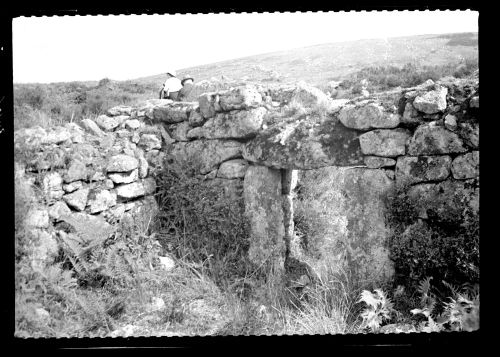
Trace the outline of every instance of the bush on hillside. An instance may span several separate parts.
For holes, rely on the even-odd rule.
[[[453,76],[457,78],[461,78],[471,75],[478,67],[477,58],[467,58],[458,63],[452,63],[444,65],[430,65],[418,66],[412,63],[408,63],[401,67],[391,65],[387,66],[380,66],[366,67],[351,75],[341,83],[341,87],[346,88],[351,88],[352,94],[361,94],[361,89],[359,82],[365,78],[369,83],[368,92],[386,90],[400,86],[403,87],[412,87],[420,84],[429,79],[436,81],[447,76]]]
[[[15,101],[15,105],[20,107],[24,105],[27,105],[33,109],[38,110],[42,109],[47,98],[47,91],[43,86],[39,85],[33,86],[22,86],[18,88],[15,88],[14,95]]]

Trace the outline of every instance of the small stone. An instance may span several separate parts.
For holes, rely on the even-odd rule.
[[[432,125],[432,123],[419,126],[415,131],[413,136],[410,141],[408,148],[408,153],[411,155],[432,155],[439,154],[460,153],[466,151],[463,142],[456,133],[450,131],[440,126]]]
[[[449,129],[447,130],[455,131],[457,128],[457,117],[451,114],[447,114],[445,117],[444,122],[445,128]]]
[[[95,122],[90,119],[86,118],[88,119],[83,119],[81,122],[83,127],[88,131],[93,134],[100,137],[104,135],[104,133],[98,126]]]
[[[155,149],[161,149],[161,140],[156,135],[152,134],[143,134],[140,139],[138,143],[138,145],[144,147],[145,150],[148,151]]]
[[[73,160],[68,169],[64,177],[64,182],[69,183],[80,180],[86,180],[88,174],[86,166],[84,163],[78,160]]]
[[[422,121],[422,120],[418,112],[413,106],[411,103],[407,102],[405,106],[404,112],[401,121],[403,123],[418,123]]]
[[[192,112],[191,110],[188,120],[188,122],[191,127],[197,127],[202,126],[205,120],[201,114],[198,110],[193,110]]]
[[[472,108],[479,108],[479,96],[475,96],[470,99],[469,106]]]
[[[394,159],[382,157],[372,156],[365,156],[364,158],[364,162],[368,168],[376,169],[379,168],[389,166],[393,166],[397,163]]]
[[[188,120],[188,118],[190,111],[195,110],[198,106],[198,104],[193,102],[172,102],[165,105],[162,104],[154,107],[152,112],[153,120],[157,122],[163,122],[171,124],[180,122]]]
[[[172,132],[172,137],[174,140],[181,141],[189,141],[188,136],[187,138],[187,133],[191,128],[188,122],[187,121],[171,126],[175,129]]]
[[[380,103],[370,103],[366,104],[364,103],[361,105],[347,105],[342,108],[339,115],[339,119],[346,127],[360,130],[364,130],[374,128],[394,128],[398,126],[400,122],[400,116],[396,114],[387,113]]]
[[[416,183],[428,181],[441,181],[447,179],[450,173],[451,159],[449,156],[403,156],[398,158],[396,166],[396,178],[399,180],[404,179],[408,180],[412,183]]]
[[[123,172],[117,173],[112,173],[108,174],[108,176],[112,181],[113,182],[118,184],[123,183],[130,183],[137,180],[138,176],[138,169],[135,169],[127,173],[121,173]]]
[[[49,320],[50,322],[50,315],[48,311],[42,308],[36,308],[35,311],[35,313],[40,320],[44,323],[47,323]]]
[[[166,145],[167,145],[171,144],[175,142],[175,139],[174,139],[170,136],[166,130],[163,125],[159,125],[161,135]]]
[[[67,184],[63,185],[63,189],[66,193],[70,193],[75,191],[81,188],[83,185],[81,181],[74,181],[74,182]]]
[[[110,117],[106,115],[100,115],[95,120],[97,124],[101,128],[106,131],[112,131],[123,123],[128,117],[129,116],[120,116]]]
[[[89,188],[82,188],[72,193],[64,195],[63,198],[68,205],[72,208],[76,209],[78,211],[83,211],[87,205],[87,201],[89,193]]]
[[[105,149],[103,150],[108,150],[113,147],[113,146],[115,142],[115,137],[113,134],[109,133],[104,135],[99,139],[99,144],[100,148]]]
[[[72,136],[69,130],[63,127],[58,127],[48,132],[46,137],[44,138],[43,143],[46,144],[59,144],[69,140],[71,144],[71,136]]]
[[[393,157],[406,154],[406,141],[409,139],[410,135],[406,130],[400,129],[391,130],[385,129],[379,129],[377,130],[369,131],[359,136],[359,140],[362,153],[366,155],[370,155],[388,157]]]
[[[106,177],[102,171],[98,170],[89,175],[89,181],[95,182],[100,181],[102,181],[106,179]]]
[[[137,168],[138,166],[138,161],[135,157],[127,155],[118,155],[111,157],[106,168],[107,172],[128,172]]]
[[[428,114],[434,114],[439,112],[445,110],[447,105],[446,98],[448,91],[446,87],[437,86],[437,88],[416,97],[412,105],[419,111]]]
[[[50,218],[57,220],[59,220],[60,217],[71,214],[71,211],[69,207],[62,201],[58,201],[49,207],[48,213]]]
[[[93,214],[103,211],[115,205],[116,205],[116,193],[113,193],[107,190],[98,190],[91,193],[91,197],[88,201],[88,205],[90,206],[90,212]]]
[[[140,137],[139,133],[135,132],[134,133],[131,139],[132,142],[137,144],[140,140]]]
[[[167,256],[165,257],[159,256],[160,264],[165,271],[171,271],[174,267],[175,269],[175,264],[174,260],[171,257]]]
[[[135,198],[154,193],[156,186],[154,179],[148,178],[143,180],[119,186],[116,189],[118,198],[123,199],[131,199]]]
[[[115,131],[115,133],[118,138],[130,138],[132,135],[133,134],[129,131],[125,129],[122,129]]]
[[[118,204],[115,206],[110,208],[109,211],[110,215],[115,219],[119,220],[121,219],[125,212],[125,205],[123,204]]]
[[[111,189],[114,188],[114,184],[112,180],[110,179],[105,179],[104,183],[104,187],[107,189]]]
[[[165,303],[163,299],[161,298],[154,297],[153,296],[151,305],[154,310],[159,310],[164,308],[165,307]]]
[[[140,178],[144,178],[147,176],[148,172],[148,167],[149,165],[147,161],[144,156],[139,156],[138,161],[139,159],[139,176]]]
[[[201,115],[204,119],[208,119],[216,115],[216,104],[218,104],[219,99],[219,95],[215,93],[203,93],[198,99],[200,113]]]
[[[220,108],[225,111],[228,111],[236,109],[245,109],[258,107],[262,102],[262,96],[254,86],[248,85],[240,87],[219,93],[219,100]]]
[[[135,119],[133,119],[125,121],[125,126],[126,128],[134,130],[139,128],[141,126],[141,122],[139,120]]]
[[[452,174],[455,179],[467,179],[474,178],[479,176],[479,151],[473,151],[473,152],[458,156],[453,160],[451,168]]]
[[[122,327],[113,331],[109,334],[109,337],[115,338],[116,337],[129,337],[134,335],[139,328],[136,326],[128,324],[128,325]]]

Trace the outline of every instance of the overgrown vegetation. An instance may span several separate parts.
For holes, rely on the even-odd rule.
[[[381,325],[392,326],[388,322],[395,322],[393,333],[399,329],[408,332],[472,331],[479,329],[479,313],[480,309],[478,289],[457,289],[451,286],[452,290],[450,295],[443,304],[444,308],[438,313],[438,300],[431,286],[432,276],[420,281],[417,291],[419,296],[416,308],[409,311],[415,317],[410,319],[405,314],[395,309],[395,305],[382,289],[374,289],[375,293],[366,290],[362,292],[359,302],[363,302],[366,306],[361,315],[363,320],[360,326],[361,330],[373,332],[382,332]]]
[[[14,128],[17,129],[39,125],[45,128],[68,122],[75,122],[87,117],[96,116],[102,114],[108,109],[117,105],[131,105],[141,100],[155,98],[157,97],[156,89],[148,85],[140,85],[129,81],[115,82],[105,78],[96,85],[79,82],[44,84],[22,84],[14,85]]]
[[[416,295],[429,292],[428,288],[422,289],[422,281],[433,278],[434,298],[435,306],[429,307],[429,311],[435,309],[435,313],[442,313],[449,306],[446,299],[450,296],[454,299],[458,298],[459,292],[465,292],[462,298],[472,302],[475,298],[467,292],[478,290],[479,283],[479,217],[468,208],[454,210],[450,209],[443,215],[438,215],[429,210],[428,219],[420,220],[417,210],[419,206],[425,205],[426,198],[408,194],[411,187],[408,183],[403,182],[397,184],[387,199],[388,214],[387,221],[394,230],[388,241],[391,259],[394,261],[396,270],[394,285],[399,287],[400,291],[398,295],[397,305],[401,308],[417,308]],[[460,204],[466,199],[461,193],[454,193],[454,197],[447,197],[448,201]]]
[[[458,63],[451,63],[443,65],[425,65],[421,66],[413,63],[408,63],[403,66],[374,66],[364,68],[356,72],[340,83],[339,93],[335,95],[338,98],[351,95],[360,95],[362,88],[361,81],[366,80],[367,84],[366,88],[370,93],[375,92],[383,91],[398,87],[412,87],[420,84],[429,79],[436,81],[444,77],[451,76],[458,78],[463,78],[468,76],[478,69],[478,60],[476,56],[469,58],[465,58]]]
[[[248,246],[247,225],[244,215],[244,203],[239,193],[243,187],[234,187],[234,193],[229,192],[230,188],[206,180],[201,176],[195,175],[195,168],[189,163],[177,165],[173,160],[164,165],[164,169],[157,177],[160,189],[158,200],[160,207],[161,237],[162,244],[178,257],[199,265],[212,278],[221,286],[227,286],[230,282],[248,275],[252,267],[246,259]]]

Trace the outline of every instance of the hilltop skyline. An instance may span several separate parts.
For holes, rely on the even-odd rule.
[[[217,14],[86,16],[41,18],[16,18],[13,22],[13,74],[15,83],[42,83],[98,80],[104,78],[123,80],[154,75],[165,72],[166,68],[182,69],[255,55],[325,44],[368,39],[400,37],[418,35],[470,32],[477,32],[478,13],[471,11],[451,11],[389,12],[385,11],[373,13],[359,12],[232,14]],[[180,29],[178,35],[171,29]]]

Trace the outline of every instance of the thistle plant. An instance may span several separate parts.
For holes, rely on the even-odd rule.
[[[391,315],[394,311],[392,302],[381,289],[374,289],[375,294],[366,290],[362,290],[361,297],[357,302],[364,302],[367,306],[361,314],[363,321],[361,327],[362,329],[369,328],[373,332],[378,331],[384,321],[391,319]]]

